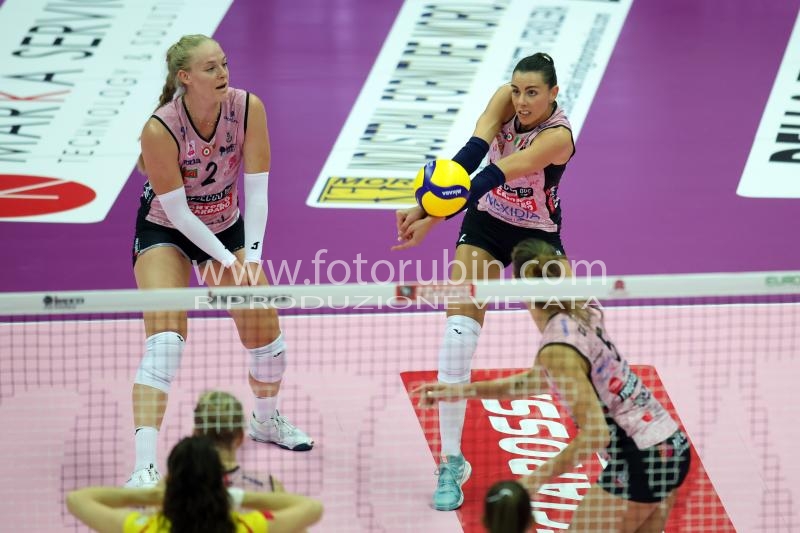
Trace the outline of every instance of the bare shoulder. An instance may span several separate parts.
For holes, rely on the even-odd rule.
[[[551,163],[559,165],[567,163],[574,153],[574,147],[572,133],[566,127],[560,126],[545,129],[537,135],[532,144],[533,146],[540,147],[547,150],[551,155]]]
[[[155,118],[151,117],[144,126],[141,137],[141,151],[144,164],[143,167],[156,194],[161,194],[177,188],[183,182],[178,163],[179,153],[178,141],[162,122]]]
[[[247,94],[249,99],[248,104],[252,112],[253,111],[259,111],[265,114],[265,107],[263,101],[254,93],[251,92]]]
[[[154,117],[150,117],[144,126],[142,133],[142,140],[146,138],[158,141],[166,138],[170,138],[171,135],[166,126],[161,121]]]

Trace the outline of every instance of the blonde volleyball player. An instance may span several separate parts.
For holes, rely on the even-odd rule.
[[[500,278],[502,269],[510,264],[512,247],[526,238],[536,238],[548,242],[560,253],[564,253],[560,236],[561,212],[557,190],[562,175],[575,150],[569,121],[556,99],[559,90],[553,60],[548,54],[538,53],[520,60],[513,71],[511,82],[498,89],[479,118],[472,138],[453,158],[472,175],[488,151],[490,163],[472,179],[467,212],[463,220],[450,273],[451,282]],[[442,401],[439,406],[441,450],[438,484],[433,496],[433,507],[439,510],[454,510],[463,503],[462,487],[472,469],[461,453],[461,439],[466,407],[466,401]],[[441,383],[469,383],[473,355],[476,349],[484,318],[484,309],[474,304],[449,305],[445,333],[438,357],[438,377]],[[397,211],[398,240],[404,241],[392,250],[402,250],[419,244],[431,228],[443,219],[429,216],[419,207]]]
[[[265,285],[267,281],[260,263],[267,217],[267,190],[270,161],[270,150],[265,109],[261,100],[251,93],[230,87],[227,58],[217,42],[203,35],[186,35],[169,48],[166,56],[168,72],[158,107],[141,132],[142,169],[147,176],[137,220],[133,251],[134,273],[140,289],[188,287],[193,263],[211,261],[222,277],[207,276],[204,283],[224,285],[249,284]],[[136,462],[127,486],[151,486],[158,482],[156,451],[157,436],[166,407],[170,385],[178,370],[187,332],[186,312],[144,313],[146,338],[144,354],[133,385]],[[277,410],[277,396],[287,363],[287,351],[275,309],[230,311],[241,340],[250,355],[249,382],[255,397],[255,408],[249,423],[249,434],[255,440],[274,443],[289,450],[310,450],[314,441],[287,421]],[[238,209],[238,176],[244,166],[244,218]]]
[[[574,439],[557,455],[520,480],[533,495],[552,478],[567,472],[599,451],[607,452],[608,463],[595,484],[583,498],[573,516],[569,531],[584,532],[606,531],[653,533],[662,531],[675,500],[676,490],[685,481],[690,465],[690,445],[687,437],[675,421],[619,354],[605,328],[602,311],[580,302],[548,302],[532,305],[531,314],[542,336],[534,367],[527,372],[506,378],[465,384],[430,383],[417,388],[421,406],[432,407],[439,399],[488,398],[523,398],[550,391],[555,386],[579,429]],[[539,240],[526,240],[514,248],[513,267],[516,278],[561,278],[567,263],[550,243]]]
[[[248,490],[273,490],[277,492],[284,492],[282,484],[270,475],[268,485],[258,476],[247,474],[240,465],[236,453],[243,443],[246,420],[241,402],[232,394],[222,391],[207,391],[200,396],[194,409],[194,424],[193,435],[198,436],[206,436],[213,442],[219,453],[223,464],[225,484],[228,487],[236,487]]]

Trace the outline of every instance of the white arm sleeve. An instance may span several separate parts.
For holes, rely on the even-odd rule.
[[[229,267],[236,261],[236,257],[229,251],[209,228],[190,211],[184,189],[182,187],[157,196],[170,222],[193,243],[223,265]]]
[[[244,219],[245,239],[246,261],[257,262],[261,260],[268,213],[268,182],[269,172],[263,172],[252,174],[244,173]]]

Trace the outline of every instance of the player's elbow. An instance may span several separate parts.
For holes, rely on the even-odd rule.
[[[66,505],[69,512],[76,517],[80,518],[80,498],[79,491],[75,490],[68,493],[66,497]]]
[[[305,515],[308,521],[309,526],[317,523],[321,518],[323,514],[323,507],[322,503],[318,500],[313,499],[309,499],[307,503],[308,509]]]

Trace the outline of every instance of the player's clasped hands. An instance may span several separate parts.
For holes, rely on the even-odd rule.
[[[433,226],[444,219],[430,216],[419,206],[403,209],[396,211],[397,240],[402,243],[391,247],[393,251],[401,250],[413,247],[421,243],[424,238]]]
[[[228,267],[231,271],[231,274],[236,285],[243,286],[257,286],[261,275],[262,267],[260,263],[250,261],[242,262],[239,258],[235,262]]]

